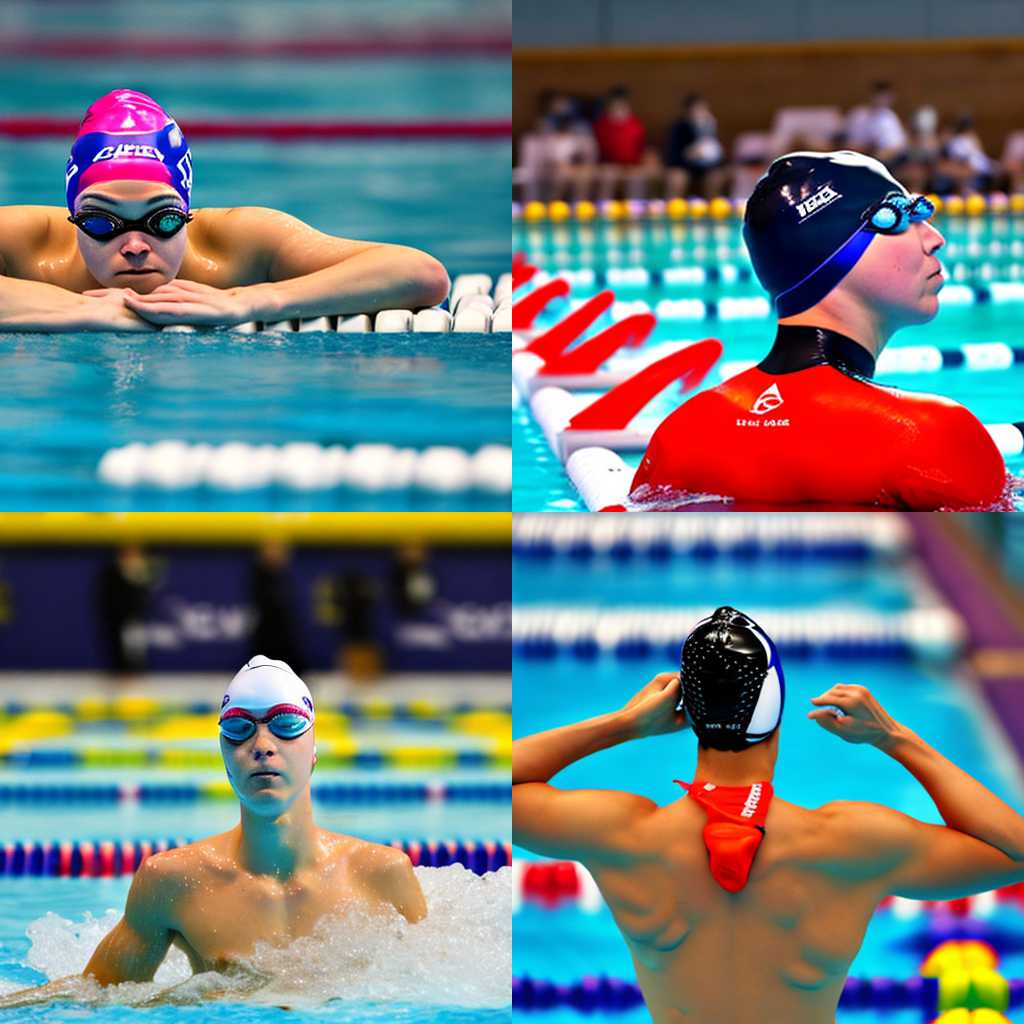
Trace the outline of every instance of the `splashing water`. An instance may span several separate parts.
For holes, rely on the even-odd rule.
[[[225,973],[209,972],[193,976],[185,955],[173,947],[151,983],[125,983],[103,989],[92,981],[75,977],[63,998],[94,1005],[146,1006],[193,1003],[210,998],[259,1005],[314,1008],[336,999],[360,1004],[360,1019],[375,1019],[366,1004],[495,1008],[507,1007],[511,1000],[512,872],[508,867],[481,877],[458,865],[415,869],[428,904],[427,919],[411,926],[395,909],[383,915],[373,915],[357,907],[341,916],[320,919],[313,933],[282,948],[258,943],[252,955]],[[98,919],[87,913],[83,921],[73,922],[51,912],[29,926],[28,964],[53,979],[81,973],[98,942],[116,925],[122,914],[112,909]],[[380,1020],[401,1020],[404,1015],[393,1006],[380,1007]],[[1,982],[0,995],[25,987],[23,983]]]

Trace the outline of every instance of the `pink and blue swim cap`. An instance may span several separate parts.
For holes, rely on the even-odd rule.
[[[186,212],[190,206],[192,175],[191,152],[178,125],[155,100],[144,94],[130,89],[119,89],[102,96],[88,108],[72,147],[66,170],[66,194],[68,208],[73,215],[77,196],[89,186],[103,181],[136,180],[159,182],[171,185],[182,199]]]

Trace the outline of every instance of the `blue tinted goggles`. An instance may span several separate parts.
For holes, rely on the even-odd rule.
[[[257,717],[242,709],[233,708],[224,714],[219,723],[221,735],[232,742],[243,742],[255,734],[258,724],[266,724],[273,735],[281,739],[294,739],[301,735],[312,726],[313,721],[305,710],[293,705],[279,705],[271,708],[263,717]]]
[[[894,192],[889,194],[870,210],[864,228],[869,231],[880,234],[901,234],[908,230],[911,223],[926,221],[935,214],[935,205],[924,195],[909,196]]]

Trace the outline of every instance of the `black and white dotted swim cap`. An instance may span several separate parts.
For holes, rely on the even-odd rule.
[[[768,635],[750,618],[730,607],[722,607],[696,625],[682,646],[680,677],[685,711],[701,745],[721,750],[740,751],[769,737],[778,727],[783,710],[785,690],[783,671],[776,647]]]

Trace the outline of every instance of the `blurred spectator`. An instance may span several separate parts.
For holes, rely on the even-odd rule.
[[[594,125],[594,134],[597,142],[601,164],[598,176],[600,199],[612,199],[622,186],[628,198],[643,199],[647,194],[650,179],[660,171],[657,156],[647,148],[646,128],[632,109],[628,90],[623,86],[615,86],[607,95],[604,108]]]
[[[250,598],[254,613],[254,621],[250,644],[253,655],[261,654],[273,659],[285,661],[298,676],[305,676],[306,662],[297,638],[295,604],[289,577],[290,554],[287,546],[278,541],[267,541],[259,549],[250,582]]]
[[[912,192],[926,193],[938,190],[936,175],[942,151],[942,144],[938,130],[938,115],[934,108],[926,105],[918,108],[911,116],[909,137],[903,161],[896,167],[898,179]]]
[[[906,147],[906,134],[899,118],[892,108],[894,97],[891,83],[879,81],[873,85],[869,102],[850,111],[845,126],[844,137],[846,148],[875,157],[887,165],[897,162],[904,154]]]
[[[589,195],[597,159],[597,148],[589,123],[577,114],[575,99],[563,93],[547,91],[541,94],[539,115],[532,130],[521,137],[519,149],[519,164],[513,173],[513,185],[520,185],[520,198],[524,203],[535,200],[548,201],[558,198],[577,200]]]
[[[428,553],[422,545],[409,543],[401,546],[395,551],[395,559],[392,571],[392,586],[394,606],[400,619],[418,618],[430,607],[437,592],[437,581],[427,562]]]
[[[991,188],[993,178],[998,172],[998,165],[985,152],[975,129],[972,115],[965,113],[958,118],[943,148],[942,173],[950,179],[954,190],[964,193],[976,191],[986,191]]]
[[[666,183],[666,198],[680,197],[689,194],[701,195],[707,198],[722,194],[726,175],[725,151],[718,137],[717,122],[701,94],[691,93],[684,100],[682,117],[671,126],[669,140],[665,151]]]
[[[378,589],[373,579],[357,570],[348,570],[336,576],[333,586],[334,618],[341,632],[340,667],[345,674],[357,683],[372,681],[381,675],[383,656],[377,640]]]
[[[1004,147],[1000,159],[1000,164],[1006,179],[1006,188],[1008,192],[1019,193],[1024,187],[1024,131],[1017,130],[1009,133],[1004,140]]]
[[[116,676],[128,676],[145,672],[147,651],[146,618],[150,605],[153,583],[152,569],[142,548],[137,545],[125,545],[118,549],[114,557],[100,573],[98,601],[104,644],[107,648],[111,670]]]

